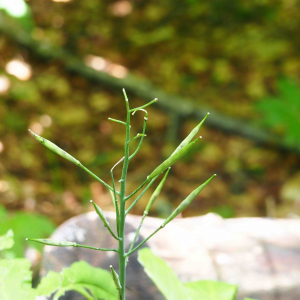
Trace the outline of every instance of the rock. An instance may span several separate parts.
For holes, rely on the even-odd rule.
[[[150,247],[154,253],[164,259],[171,267],[182,281],[192,281],[206,279],[219,280],[239,285],[238,300],[248,297],[263,300],[300,300],[300,220],[253,218],[223,219],[217,215],[211,213],[204,216],[191,218],[175,219],[146,243],[144,247]],[[117,242],[111,236],[93,211],[73,218],[67,221],[56,230],[52,238],[78,242],[97,247],[117,247]],[[84,260],[95,266],[108,269],[111,263],[117,270],[118,261],[116,254],[112,252],[103,252],[79,248],[60,248],[45,246],[42,264],[42,275],[51,270],[58,271],[78,260]],[[127,294],[128,300],[163,300],[164,298],[150,280],[137,260],[137,253],[130,257],[127,269]],[[153,232],[162,223],[161,219],[148,217],[145,221],[140,233],[139,242]],[[128,215],[126,221],[126,234],[127,240],[132,241],[135,230],[139,224],[141,217]],[[84,299],[73,292],[60,299],[71,300]],[[114,213],[105,213],[111,225],[114,224]]]

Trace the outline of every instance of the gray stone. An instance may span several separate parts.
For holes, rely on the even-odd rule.
[[[144,246],[151,248],[154,253],[166,261],[183,282],[207,279],[218,280],[239,285],[238,300],[248,297],[263,300],[300,300],[300,220],[256,218],[223,219],[214,213],[199,217],[175,219],[148,241]],[[52,239],[72,241],[96,247],[116,248],[118,245],[93,211],[73,218],[62,224],[53,234]],[[46,246],[44,250],[42,265],[42,275],[51,270],[58,271],[70,265],[75,261],[84,260],[94,266],[108,269],[111,264],[118,270],[118,262],[116,252],[103,252],[79,248],[61,248]],[[137,252],[130,257],[127,269],[127,294],[128,300],[163,300],[164,298],[144,272],[142,267],[137,261]],[[140,242],[162,224],[162,219],[147,217],[140,233],[138,242]],[[128,215],[126,221],[126,237],[128,241],[127,248],[134,237],[134,233],[139,224],[141,217]],[[70,300],[84,299],[75,293],[70,293],[61,299]],[[105,213],[114,232],[114,213]]]

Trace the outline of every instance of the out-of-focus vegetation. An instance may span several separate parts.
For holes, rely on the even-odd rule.
[[[197,104],[209,106],[232,117],[242,118],[250,122],[262,123],[266,121],[273,128],[276,122],[283,123],[274,129],[287,139],[292,135],[293,143],[299,143],[299,135],[295,135],[295,127],[290,116],[297,118],[297,107],[286,103],[297,96],[297,88],[278,86],[278,77],[291,78],[296,86],[299,82],[300,62],[298,33],[300,8],[295,1],[260,0],[254,1],[197,1],[193,0],[177,1],[98,1],[94,0],[76,1],[59,0],[51,1],[28,0],[23,16],[13,16],[46,51],[48,43],[80,58],[92,68],[118,78],[124,78],[130,73],[145,78],[168,92],[192,99]],[[28,128],[52,141],[81,161],[109,183],[109,169],[122,155],[124,127],[107,121],[108,117],[124,119],[124,105],[121,91],[113,90],[66,71],[59,61],[45,61],[27,50],[2,33],[0,39],[0,200],[8,209],[34,211],[48,215],[57,223],[89,209],[88,200],[93,199],[105,210],[113,209],[109,193],[85,173],[37,144],[27,133]],[[267,215],[287,216],[293,208],[297,213],[295,202],[299,196],[299,157],[291,153],[282,153],[276,149],[260,147],[244,139],[205,127],[202,131],[203,141],[196,151],[172,168],[165,190],[153,210],[153,214],[165,215],[211,173],[218,173],[218,178],[184,214],[188,216],[214,211],[225,217]],[[140,179],[148,175],[176,146],[169,140],[172,116],[167,112],[149,108],[148,136],[129,173],[129,193],[140,184]],[[180,136],[184,136],[196,125],[193,120],[182,121]],[[132,128],[135,134],[141,130],[142,116],[136,115]],[[141,201],[132,212],[141,214],[146,202]],[[131,95],[132,106],[142,105],[141,100]],[[1,9],[1,18],[8,12]],[[146,201],[151,191],[144,196]],[[114,174],[121,174],[118,168]]]

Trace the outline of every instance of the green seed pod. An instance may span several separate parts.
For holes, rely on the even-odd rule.
[[[204,183],[192,192],[186,199],[182,201],[179,205],[164,222],[163,221],[162,227],[164,227],[178,215],[187,207],[191,204],[191,203],[196,197],[203,189],[216,175],[215,173],[212,177],[211,177]]]
[[[170,166],[169,169],[167,171],[165,175],[155,190],[150,199],[145,210],[145,212],[147,215],[149,211],[155,201],[159,195],[161,191],[167,176],[170,170]]]
[[[76,247],[77,245],[77,243],[64,241],[55,241],[51,239],[25,239],[27,240],[37,242],[46,245],[62,247],[69,247],[67,246]]]
[[[68,160],[77,165],[81,165],[79,164],[81,163],[72,156],[56,145],[50,141],[44,138],[39,136],[33,132],[29,129],[30,133],[42,144],[49,149],[62,157]]]
[[[152,172],[147,178],[147,180],[151,180],[153,178],[157,176],[172,165],[188,152],[191,148],[200,138],[200,137],[198,138],[192,142],[186,145],[173,155],[171,156],[167,159]]]
[[[111,264],[110,266],[111,272],[113,280],[115,284],[116,288],[120,293],[121,291],[122,288],[120,283],[118,274],[116,273]]]
[[[106,218],[103,213],[103,212],[99,206],[91,200],[90,201],[93,205],[95,209],[96,212],[102,221],[105,227],[109,227],[109,224]]]
[[[176,153],[181,149],[190,143],[193,138],[195,137],[199,130],[202,125],[210,113],[208,112],[201,122],[193,129],[190,133],[181,143],[175,150],[171,155],[172,156]]]

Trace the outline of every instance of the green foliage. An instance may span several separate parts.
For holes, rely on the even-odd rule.
[[[37,289],[38,295],[44,295],[49,296],[53,293],[55,293],[54,300],[56,300],[66,292],[72,290],[76,291],[84,296],[89,300],[99,299],[112,300],[117,300],[118,294],[111,276],[110,272],[99,268],[95,268],[83,261],[73,263],[69,268],[62,269],[64,270],[60,273],[56,273],[51,271],[42,280]]]
[[[13,247],[14,243],[14,239],[13,238],[14,234],[12,230],[10,229],[5,235],[1,236],[0,237],[0,251],[6,249],[11,249],[9,248]]]
[[[299,116],[300,112],[300,89],[298,85],[287,78],[279,79],[278,86],[279,94],[277,95],[262,99],[256,105],[257,109],[263,113],[263,123],[279,133],[284,134],[284,138],[288,144],[300,147],[300,133],[299,129],[300,125],[300,120]]]
[[[30,268],[30,262],[26,259],[16,259],[10,260],[4,259],[0,259],[0,300],[34,300],[36,294],[31,285],[31,280],[32,280]],[[10,229],[5,235],[0,237],[0,250],[8,249],[12,247],[14,243],[13,236],[13,231]]]
[[[31,286],[31,279],[30,262],[26,259],[18,259],[8,260],[4,259],[0,261],[0,299],[7,300],[35,300],[35,292]]]
[[[138,252],[138,260],[143,266],[147,274],[166,298],[168,300],[180,300],[184,299],[193,300],[197,300],[201,299],[206,300],[234,300],[237,290],[237,286],[221,282],[207,280],[185,283],[181,282],[173,271],[167,264],[166,262],[152,253],[150,249],[144,248]],[[244,300],[252,300],[247,298]]]
[[[23,257],[24,252],[25,248],[25,239],[28,238],[43,237],[47,237],[54,231],[55,227],[54,223],[46,217],[35,214],[23,212],[17,212],[10,215],[0,205],[1,224],[0,231],[0,235],[6,233],[10,228],[14,233],[14,239],[15,243],[11,249],[5,251],[5,256],[14,257]],[[41,251],[42,249],[42,244],[33,244],[32,246]]]
[[[32,288],[32,273],[30,270],[30,262],[26,259],[16,259],[0,259],[0,300],[34,300],[38,296],[50,296],[54,293],[54,300],[58,300],[60,296],[62,296],[68,291],[72,290],[76,291],[84,296],[89,300],[96,300],[100,299],[109,300],[117,300],[118,294],[111,276],[110,272],[99,268],[94,268],[87,263],[82,261],[73,263],[69,268],[63,269],[61,273],[57,273],[50,271],[41,281],[36,290]],[[6,235],[0,237],[0,250],[6,249],[13,246],[13,231],[9,230]]]

